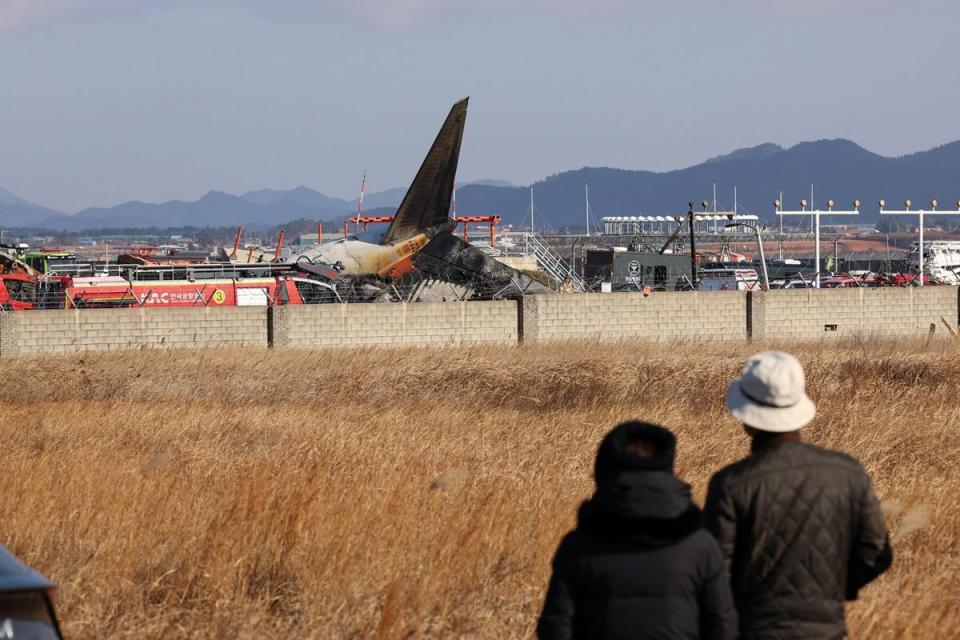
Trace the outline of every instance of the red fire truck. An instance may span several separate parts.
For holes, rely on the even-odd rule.
[[[306,278],[288,275],[246,278],[216,278],[196,280],[161,280],[149,281],[129,280],[119,276],[83,277],[45,277],[36,279],[22,274],[2,274],[0,278],[0,306],[13,311],[48,308],[150,307],[231,306],[258,306],[336,302],[340,299],[333,285]]]

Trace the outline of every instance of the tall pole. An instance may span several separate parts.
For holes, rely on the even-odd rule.
[[[889,274],[892,270],[892,267],[890,257],[890,238],[889,231],[886,235],[886,253],[887,271]]]
[[[716,183],[714,181],[713,186],[713,212],[716,213],[717,209],[716,187]]]
[[[814,198],[814,186],[811,182],[810,191],[810,203],[811,211],[815,209]],[[814,221],[814,217],[815,216],[811,215],[811,227],[813,227]]]
[[[695,225],[694,202],[689,202],[688,221],[690,231],[691,253],[691,283],[695,289],[697,285],[697,273],[696,252],[695,229]]]
[[[922,211],[918,214],[919,230],[919,238],[918,255],[920,278],[919,286],[924,286],[924,214]]]
[[[734,214],[736,214],[738,209],[737,200],[737,187],[738,186],[734,185],[734,204],[733,208]]]
[[[783,223],[783,217],[781,216],[779,221],[780,225],[780,228],[779,232],[781,237],[780,242],[781,240],[781,259],[782,257]],[[784,203],[783,191],[782,187],[779,192],[779,202]]]
[[[531,232],[535,234],[534,217],[534,210],[533,189],[532,185],[530,188],[530,218]]]
[[[590,234],[590,225],[589,202],[589,190],[588,185],[585,185],[585,200],[586,222],[586,235],[589,236]]]
[[[820,215],[818,210],[814,215],[815,229],[815,288],[820,288],[820,272],[821,268],[820,263]]]
[[[754,230],[756,231],[757,239],[763,271],[765,287],[765,290],[769,290],[769,278],[767,264],[765,260],[765,256],[763,246],[760,227],[758,225],[754,225]]]
[[[365,188],[365,176],[366,178],[365,171],[362,177],[362,179],[359,199],[358,202],[357,215],[356,213],[357,220],[356,222],[355,233],[359,233],[360,219],[362,213],[363,207],[363,203]]]

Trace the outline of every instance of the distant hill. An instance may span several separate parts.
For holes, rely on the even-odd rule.
[[[697,165],[668,172],[657,172],[598,167],[587,167],[558,174],[533,184],[537,228],[582,228],[584,223],[584,185],[589,185],[593,219],[609,215],[673,214],[686,212],[687,201],[711,200],[715,183],[720,210],[733,207],[733,190],[736,185],[738,209],[772,220],[773,201],[782,188],[788,208],[799,208],[799,199],[809,197],[812,182],[815,202],[821,205],[831,198],[845,209],[855,197],[863,201],[861,222],[874,222],[877,217],[877,202],[881,197],[894,204],[908,197],[919,203],[935,198],[952,209],[960,195],[960,141],[896,158],[879,156],[846,139],[804,142],[787,149],[770,142],[711,158]],[[0,228],[31,227],[73,231],[100,228],[128,228],[245,225],[252,228],[267,228],[295,219],[337,221],[355,213],[357,202],[325,195],[301,185],[291,190],[263,189],[238,196],[212,190],[194,202],[175,200],[157,204],[134,201],[107,208],[91,208],[71,215],[32,204],[0,188]],[[500,214],[506,223],[529,224],[529,189],[500,180],[482,180],[460,186],[457,191],[457,210],[462,215]],[[365,194],[364,212],[390,213],[402,200],[406,186]]]
[[[737,150],[731,153],[711,158],[705,161],[704,164],[740,160],[764,158],[777,154],[785,150],[781,146],[773,143],[765,143],[760,145]]]
[[[347,203],[340,204],[325,196],[304,187],[273,195],[256,191],[252,202],[247,196],[238,196],[216,191],[209,192],[196,201],[189,202],[177,200],[156,204],[133,201],[108,208],[89,208],[68,217],[49,221],[44,226],[73,231],[102,228],[131,228],[160,227],[245,225],[252,228],[266,227],[297,218],[328,219],[342,216]]]
[[[7,228],[32,226],[44,221],[66,218],[68,216],[63,212],[41,206],[28,201],[18,196],[14,192],[0,187],[0,226]]]
[[[31,206],[31,203],[21,198],[12,192],[4,188],[0,188],[0,205],[22,205]]]
[[[395,208],[399,206],[407,190],[407,187],[396,187],[387,190],[365,194],[364,199],[364,211],[369,213],[373,209]],[[464,186],[473,185],[478,185],[500,187],[514,187],[518,186],[506,180],[488,179],[484,179],[465,183],[460,183],[457,187],[458,193]],[[351,203],[350,213],[355,212],[358,202],[355,198]]]
[[[737,186],[739,211],[758,214],[772,221],[773,202],[781,188],[788,208],[799,208],[799,199],[809,197],[811,183],[814,187],[814,199],[820,205],[830,198],[846,209],[854,198],[862,200],[863,222],[876,221],[878,199],[899,202],[908,197],[919,203],[936,199],[953,209],[960,194],[960,141],[898,158],[881,157],[850,141],[841,139],[799,143],[788,150],[771,143],[735,151],[688,168],[660,173],[609,168],[585,168],[564,172],[533,184],[537,227],[547,222],[554,228],[584,226],[584,185],[589,185],[591,213],[596,216],[685,213],[688,201],[712,200],[713,184],[717,184],[719,208],[730,209],[733,205],[733,187]],[[465,215],[499,213],[507,223],[528,223],[529,187],[507,188],[473,185],[458,190],[458,210]]]
[[[478,185],[481,186],[503,187],[510,188],[519,186],[506,180],[492,179],[482,179],[473,181],[460,186]],[[459,185],[457,189],[461,188]]]
[[[387,207],[394,208],[398,207],[404,196],[408,187],[396,187],[383,191],[364,194],[364,210],[368,211],[372,209]],[[354,199],[349,205],[349,210],[351,214],[356,212],[358,199]]]
[[[263,189],[246,193],[240,199],[255,204],[271,206],[284,205],[299,207],[314,207],[329,214],[342,212],[349,208],[349,203],[341,199],[328,196],[302,185],[290,190]]]

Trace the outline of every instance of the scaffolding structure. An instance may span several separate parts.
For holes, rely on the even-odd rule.
[[[677,225],[687,222],[688,216],[607,216],[602,218],[604,236],[662,236],[671,234]],[[751,214],[738,214],[730,211],[724,212],[698,214],[694,216],[697,235],[730,235],[730,231],[724,226],[731,222],[758,222],[758,216]]]
[[[474,224],[485,224],[489,225],[489,239],[490,247],[495,247],[496,243],[496,226],[500,223],[502,219],[500,215],[494,214],[490,215],[466,216],[450,218],[462,226],[462,236],[465,242],[468,238],[469,225]],[[389,224],[394,220],[394,216],[358,216],[348,217],[344,223],[344,237],[349,236],[349,228],[351,224],[356,226],[357,230],[362,224],[364,232],[369,230],[369,224],[385,223]]]

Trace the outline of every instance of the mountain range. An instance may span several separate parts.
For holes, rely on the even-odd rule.
[[[688,168],[662,173],[605,168],[586,168],[560,173],[532,185],[536,226],[558,228],[585,225],[585,185],[589,186],[591,217],[686,213],[687,203],[707,201],[711,209],[715,184],[719,210],[732,210],[736,186],[738,213],[756,213],[764,220],[773,221],[774,201],[782,190],[785,209],[799,210],[801,198],[809,199],[812,184],[815,204],[826,209],[827,199],[834,199],[837,209],[852,209],[852,200],[861,199],[861,222],[875,222],[878,217],[878,200],[886,199],[888,208],[902,208],[903,199],[912,198],[915,208],[937,198],[941,209],[956,209],[960,191],[960,140],[930,150],[894,158],[880,156],[844,139],[800,143],[788,149],[769,143],[732,152]],[[458,208],[466,214],[499,213],[508,221],[529,224],[530,188],[499,188],[471,185],[458,190]]]
[[[882,197],[892,204],[911,197],[917,206],[936,198],[943,208],[955,209],[960,192],[960,140],[925,151],[894,158],[874,154],[847,139],[806,141],[786,149],[772,142],[737,150],[682,169],[660,172],[591,167],[562,172],[525,187],[498,180],[484,180],[458,186],[457,205],[459,215],[501,214],[505,223],[529,224],[530,190],[532,186],[536,228],[583,228],[585,217],[584,187],[589,185],[591,214],[595,219],[610,215],[672,214],[685,212],[689,201],[712,201],[715,184],[719,209],[728,210],[733,207],[733,191],[736,186],[738,211],[760,214],[763,219],[773,219],[773,201],[783,190],[786,209],[798,209],[800,198],[809,198],[812,183],[815,202],[822,207],[828,198],[836,201],[838,209],[848,209],[855,198],[863,201],[863,222],[876,221],[877,201]],[[32,204],[0,188],[0,227],[79,231],[88,229],[244,225],[263,228],[299,218],[338,221],[356,212],[357,202],[330,197],[304,186],[288,190],[265,189],[234,195],[212,190],[194,202],[177,200],[156,204],[133,201],[106,208],[89,208],[71,215]],[[406,190],[405,186],[365,195],[364,210],[387,210],[398,205]]]
[[[358,201],[327,196],[306,186],[290,189],[261,189],[237,195],[211,190],[195,201],[172,200],[163,203],[127,202],[111,207],[93,207],[71,214],[47,208],[27,201],[8,190],[0,188],[0,228],[26,228],[76,232],[85,230],[181,227],[216,227],[242,224],[252,228],[267,228],[290,220],[303,219],[338,221],[357,212]],[[364,211],[376,215],[387,215],[398,206],[406,192],[406,187],[397,187],[364,195]],[[513,188],[514,184],[501,180],[481,180],[468,184]]]

